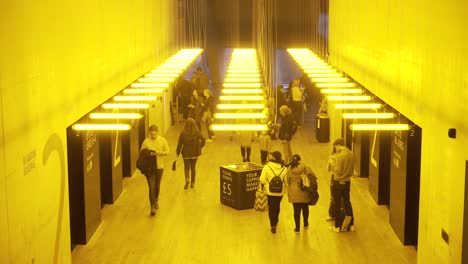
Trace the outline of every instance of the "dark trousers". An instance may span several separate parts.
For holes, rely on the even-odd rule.
[[[243,146],[241,146],[241,154],[243,158],[243,162],[250,162],[251,147]]]
[[[309,214],[309,207],[307,203],[293,203],[295,225],[296,230],[300,229],[300,220],[301,210],[303,216],[304,226],[308,226],[309,224],[308,220]]]
[[[330,201],[328,212],[330,217],[335,217],[334,208],[333,189],[332,191],[333,185],[333,180],[331,180],[330,185],[330,192],[331,196]]]
[[[189,114],[189,110],[188,106],[190,102],[190,96],[180,96],[179,99],[179,103],[183,116],[184,119],[187,119]]]
[[[158,200],[159,200],[160,186],[161,181],[163,172],[163,169],[157,169],[157,170],[153,172],[148,175],[146,175],[145,174],[149,189],[149,199],[151,207],[154,207]]]
[[[332,190],[332,194],[334,202],[334,211],[335,223],[335,227],[341,227],[344,219],[345,215],[352,217],[350,225],[354,225],[353,209],[350,200],[350,181],[344,182],[333,181]],[[344,205],[345,210],[345,214],[340,213],[341,205],[341,201]]]
[[[280,205],[282,198],[282,196],[272,196],[268,195],[267,197],[268,197],[269,214],[270,226],[272,227],[277,225],[280,211]]]
[[[259,151],[262,153],[260,153],[261,155],[261,163],[262,165],[266,164],[267,161],[268,151],[264,150]]]
[[[192,158],[194,159],[184,159],[184,170],[185,178],[186,182],[191,181],[191,185],[195,183],[196,171],[196,166],[197,158]]]

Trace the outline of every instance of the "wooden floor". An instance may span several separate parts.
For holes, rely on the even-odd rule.
[[[390,226],[388,210],[386,206],[377,206],[368,191],[368,181],[364,178],[352,178],[351,199],[354,210],[356,231],[348,233],[333,233],[328,230],[330,223],[325,221],[329,200],[329,182],[326,172],[326,166],[330,148],[329,144],[315,142],[314,129],[310,123],[299,129],[292,143],[293,153],[299,153],[305,162],[312,166],[319,178],[320,199],[317,205],[310,210],[310,227],[299,234],[294,233],[293,209],[286,196],[282,200],[280,218],[276,235],[269,232],[268,214],[251,210],[237,210],[220,204],[219,177],[219,166],[241,162],[240,149],[237,142],[229,139],[230,133],[218,133],[214,142],[208,142],[197,164],[197,180],[195,189],[184,190],[183,163],[179,160],[177,171],[173,172],[170,168],[173,160],[178,136],[182,123],[172,127],[166,136],[172,152],[167,161],[161,185],[160,207],[155,217],[150,217],[147,184],[144,177],[137,172],[130,178],[125,178],[123,191],[115,204],[106,206],[102,209],[102,223],[88,244],[84,246],[77,246],[72,253],[72,263],[248,263],[370,263],[389,264],[416,263],[416,248],[409,246],[403,246]],[[260,162],[258,146],[253,144],[252,162]],[[280,142],[274,141],[274,149],[280,150]]]

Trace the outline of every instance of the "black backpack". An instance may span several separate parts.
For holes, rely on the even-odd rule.
[[[318,201],[319,197],[318,188],[317,179],[315,175],[308,175],[310,183],[310,187],[308,187],[307,191],[310,192],[311,202],[310,200],[309,205],[316,205]]]
[[[281,175],[285,168],[284,167],[278,175],[276,175],[271,167],[267,165],[270,169],[273,172],[274,176],[269,183],[269,189],[270,193],[282,193],[283,189],[283,182],[279,175]]]

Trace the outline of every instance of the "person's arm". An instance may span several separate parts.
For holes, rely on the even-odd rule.
[[[266,167],[268,165],[265,165],[265,167],[262,169],[261,174],[259,180],[261,184],[266,184],[267,182],[267,178]]]
[[[161,156],[165,156],[169,154],[169,149],[167,140],[164,138],[162,138],[161,143],[161,149],[157,151],[156,150],[156,154]]]
[[[203,148],[205,144],[205,139],[201,134],[200,132],[199,136],[200,144],[200,148]]]
[[[181,135],[180,133],[177,146],[176,151],[177,156],[179,156],[181,153],[181,151],[183,147],[182,137],[182,133]]]

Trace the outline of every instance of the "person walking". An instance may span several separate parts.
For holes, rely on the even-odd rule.
[[[314,174],[310,167],[302,163],[301,162],[301,157],[297,154],[292,156],[292,161],[288,169],[286,177],[286,181],[288,196],[288,201],[293,204],[295,227],[294,231],[297,233],[300,233],[300,222],[301,210],[304,224],[304,229],[307,229],[309,225],[309,203],[311,200],[311,194],[307,190],[303,189],[303,176],[307,177]]]
[[[142,151],[146,149],[151,151],[151,155],[155,155],[157,162],[155,170],[151,170],[146,173],[146,177],[149,189],[149,196],[151,208],[151,216],[155,215],[157,209],[159,209],[159,203],[160,185],[163,174],[163,171],[165,162],[164,157],[169,154],[169,149],[167,140],[163,137],[159,136],[158,129],[157,125],[150,125],[149,130],[150,136],[143,141],[140,151]]]
[[[184,190],[188,189],[189,183],[191,188],[195,188],[196,170],[196,163],[198,158],[201,154],[201,150],[205,144],[205,138],[201,135],[200,131],[197,126],[194,119],[188,118],[185,123],[184,127],[179,136],[176,152],[178,158],[181,153],[184,161],[184,169],[185,181]]]
[[[259,181],[265,189],[267,194],[269,210],[270,230],[273,234],[276,233],[276,227],[277,227],[280,210],[280,204],[283,196],[286,192],[286,186],[283,186],[285,181],[286,173],[286,167],[285,167],[281,156],[281,152],[275,151],[270,153],[269,157],[270,159],[268,163],[263,167],[260,177]]]
[[[350,199],[350,179],[354,171],[354,157],[352,152],[345,146],[343,138],[340,138],[334,141],[333,145],[336,149],[336,163],[333,172],[333,177],[332,194],[334,202],[334,209],[335,225],[329,228],[332,232],[350,231],[354,231],[354,218],[353,211]],[[345,210],[345,215],[340,214],[341,202],[343,202]]]
[[[295,122],[293,118],[292,113],[289,107],[285,105],[284,105],[280,107],[281,123],[281,125],[279,130],[278,137],[282,142],[284,158],[285,164],[289,164],[291,162],[292,154],[291,144],[291,140],[294,134],[294,130]]]

